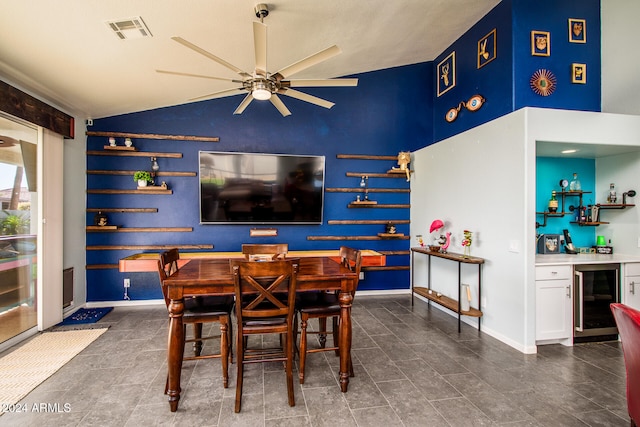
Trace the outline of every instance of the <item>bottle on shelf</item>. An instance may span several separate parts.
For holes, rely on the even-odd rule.
[[[570,183],[569,186],[569,190],[572,191],[577,191],[575,192],[581,191],[581,184],[578,178],[578,177],[577,173],[573,173],[573,178]]]
[[[556,192],[554,189],[551,194],[551,198],[548,203],[548,211],[551,213],[556,213],[558,208],[558,201],[556,197]]]
[[[608,191],[607,202],[611,204],[615,204],[617,200],[617,196],[614,183],[610,183],[610,187]]]

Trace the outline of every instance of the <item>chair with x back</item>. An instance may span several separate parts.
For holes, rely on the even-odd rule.
[[[289,406],[295,406],[293,383],[294,333],[293,320],[295,316],[296,282],[299,265],[298,259],[257,262],[232,260],[231,263],[234,280],[236,300],[237,334],[236,350],[237,354],[237,372],[235,412],[240,412],[242,395],[244,364],[254,363],[284,361],[285,365]],[[249,349],[244,338],[255,334],[276,334],[285,336],[284,347]]]
[[[304,383],[306,358],[307,354],[333,350],[339,356],[339,330],[338,321],[341,310],[337,292],[314,292],[301,294],[296,308],[300,315],[300,357],[299,376],[300,384]],[[362,255],[360,251],[343,245],[339,251],[342,264],[346,267],[360,275],[362,260]],[[326,347],[327,322],[328,317],[332,319],[333,347]],[[308,334],[319,335],[320,348],[308,349]],[[319,327],[317,331],[309,330],[309,319],[318,319]],[[350,376],[354,375],[351,361],[349,362]],[[352,296],[356,296],[354,290]]]
[[[285,259],[288,252],[288,243],[281,243],[279,244],[242,244],[242,252],[244,255],[246,260],[256,261],[260,261],[280,259]]]
[[[640,425],[640,311],[634,309],[626,305],[614,303],[610,305],[614,316],[621,340],[626,370],[627,404],[632,427]]]
[[[213,358],[221,358],[223,382],[224,388],[228,387],[228,364],[232,359],[232,329],[231,314],[234,304],[233,297],[207,296],[199,296],[195,297],[185,297],[184,304],[183,322],[186,328],[187,324],[193,324],[193,338],[185,339],[185,343],[189,342],[193,343],[194,356],[184,357],[184,360],[191,360]],[[168,309],[170,301],[163,281],[178,270],[179,250],[174,248],[160,254],[158,262],[158,271],[163,294]],[[220,338],[220,352],[202,355],[203,341],[215,338]],[[220,335],[214,335],[202,336],[203,323],[209,323],[216,322],[220,324]],[[167,391],[165,387],[165,395]]]

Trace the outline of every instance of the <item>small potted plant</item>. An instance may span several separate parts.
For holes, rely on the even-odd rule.
[[[152,183],[152,180],[151,175],[148,171],[144,171],[140,170],[135,172],[133,176],[133,180],[137,182],[138,187],[146,187],[148,183]]]

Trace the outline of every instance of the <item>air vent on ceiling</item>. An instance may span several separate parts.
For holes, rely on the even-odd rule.
[[[110,29],[121,39],[130,39],[152,37],[151,33],[141,17],[134,17],[132,18],[120,19],[106,22]]]

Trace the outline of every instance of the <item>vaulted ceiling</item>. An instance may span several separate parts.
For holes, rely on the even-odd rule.
[[[174,41],[171,37],[178,36],[246,71],[254,72],[254,60],[252,22],[259,20],[254,13],[255,0],[64,0],[46,1],[4,0],[0,17],[0,79],[7,80],[22,89],[45,98],[70,113],[89,118],[97,118],[186,103],[192,98],[235,87],[231,82],[156,73],[157,69],[233,79],[239,77],[228,68]],[[263,21],[267,26],[267,66],[271,73],[335,44],[342,50],[341,54],[296,74],[293,78],[332,78],[432,60],[497,4],[499,0],[275,0],[267,3],[270,13]],[[121,21],[141,16],[152,37],[122,40],[107,26],[106,21]]]

